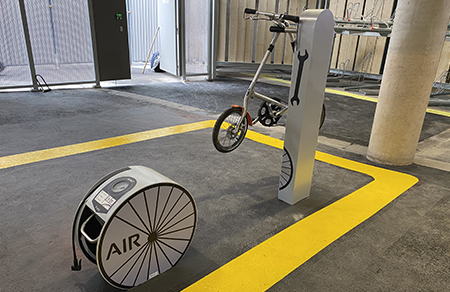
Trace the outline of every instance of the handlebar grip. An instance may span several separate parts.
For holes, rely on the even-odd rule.
[[[299,17],[297,16],[290,15],[284,14],[283,17],[283,19],[291,21],[295,23],[298,23],[299,21]]]
[[[269,29],[270,32],[278,32],[283,33],[285,32],[285,28],[283,27],[275,26],[271,26]]]
[[[256,9],[246,8],[245,7],[244,13],[247,14],[256,14],[257,10]]]

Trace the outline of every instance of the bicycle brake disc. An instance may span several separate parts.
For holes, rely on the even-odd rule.
[[[271,104],[270,105],[266,102],[264,101],[261,105],[258,111],[258,115],[260,123],[264,126],[270,127],[277,123],[281,116],[273,116],[273,114],[271,113],[281,110],[281,107]]]

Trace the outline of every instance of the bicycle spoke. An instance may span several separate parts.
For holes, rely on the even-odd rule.
[[[158,241],[155,242],[156,244],[159,248],[160,249],[164,256],[171,266],[172,268],[174,264],[172,263],[167,255],[163,249],[160,245]]]
[[[148,232],[149,234],[150,232],[150,231],[145,223],[142,219],[140,215],[138,213],[134,207],[129,200],[128,202],[127,202],[132,209],[135,214],[141,222]]]
[[[281,190],[283,189],[289,184],[293,174],[292,163],[291,157],[290,156],[286,149],[284,147],[283,152],[281,171],[279,183],[279,189]]]
[[[172,187],[170,191],[162,211],[158,221],[158,223],[156,223],[156,226],[160,226],[159,225],[161,221],[161,219],[164,213],[168,203],[173,191],[174,187]]]
[[[161,274],[161,272],[159,260],[157,251],[156,246],[156,242],[152,242],[153,247],[154,245],[155,255],[157,265],[158,273],[159,274]]]
[[[152,259],[153,243],[151,243],[149,244],[150,248],[149,259],[147,271],[147,279],[150,274],[152,261]]]
[[[150,214],[147,201],[147,197],[144,191],[144,200],[146,209],[149,222],[150,228],[150,230],[153,230],[152,223],[150,216]]]
[[[134,228],[144,233],[144,234],[149,235],[149,232],[145,231],[133,224],[122,218],[118,216],[114,217],[120,220]]]
[[[165,228],[165,229],[160,231],[160,233],[163,233],[171,228],[185,220],[191,216],[195,214],[196,213],[191,213],[170,226],[170,227]]]
[[[160,192],[160,187],[158,187],[157,195],[156,199],[155,210],[154,218],[154,222],[156,222],[157,210],[159,198]],[[155,225],[156,227],[156,224]]]
[[[159,236],[159,238],[163,238],[161,237],[163,236],[174,233],[185,230],[191,228],[195,227],[193,226],[195,225],[190,225],[192,226],[189,226],[182,228],[176,230],[163,233],[162,232]],[[173,239],[171,238],[165,238],[168,239]]]
[[[164,219],[162,220],[161,225],[164,222],[171,213],[178,203],[182,197],[184,193],[185,192],[181,193],[177,200],[176,201],[173,205],[170,210],[166,215]],[[155,228],[155,232],[156,231],[160,229],[160,226],[156,226]]]
[[[123,283],[130,273],[132,271],[139,260],[144,253],[145,250],[147,250],[148,244],[144,245],[146,246],[144,250],[142,250],[142,251],[134,262],[130,269],[128,271],[125,275],[120,283],[120,284],[124,284]],[[139,275],[139,274],[140,273],[136,274]]]
[[[137,271],[136,276],[133,283],[133,286],[135,286],[142,269],[144,263],[147,256],[148,252],[150,248],[150,245],[147,245],[145,252],[145,254],[139,268],[138,273]],[[148,278],[148,273],[147,276]]]
[[[131,256],[121,265],[110,275],[111,278],[120,270],[129,262],[132,258],[144,248],[149,244],[147,243],[143,245]]]
[[[162,226],[158,229],[158,232],[162,232],[164,230],[167,230],[167,228],[165,229],[164,228],[179,214],[189,205],[190,205],[191,202],[190,201],[186,203],[173,217]],[[193,213],[191,214],[190,213],[187,217],[191,215],[195,213]]]
[[[164,241],[159,240],[156,242],[163,244],[174,251],[181,255],[183,254],[183,252],[178,250],[178,249],[175,248],[165,243]]]

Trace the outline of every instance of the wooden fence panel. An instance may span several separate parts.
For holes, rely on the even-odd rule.
[[[265,21],[258,21],[256,34],[257,36],[255,49],[253,45],[255,21],[243,19],[243,12],[245,8],[256,8],[262,11],[269,11],[294,15],[299,15],[303,12],[303,8],[306,4],[306,0],[219,0],[219,29],[217,55],[219,61],[224,61],[250,63],[255,53],[255,62],[259,63],[263,56],[271,39],[272,35],[268,30],[272,23]],[[386,42],[387,38],[383,37],[344,35],[336,34],[331,59],[331,68],[339,68],[340,63],[350,60],[349,70],[359,70],[362,63],[368,54],[373,53],[367,68],[367,73],[379,74],[383,60]],[[285,35],[281,35],[273,53],[274,64],[292,64],[293,56],[289,41]],[[346,7],[351,3],[357,3],[349,0],[331,0],[329,7],[335,18],[343,19],[346,15]],[[444,71],[449,70],[450,56],[450,42],[446,41],[443,46],[436,76],[437,77]],[[394,0],[384,0],[379,17],[384,20],[390,20],[393,8]],[[362,14],[366,14],[379,0],[360,0],[359,13],[364,9]],[[229,4],[229,13],[227,13],[227,4]],[[227,29],[229,42],[227,43]],[[258,2],[260,7],[255,7]]]
[[[251,63],[252,61],[253,46],[254,26],[254,22],[250,20],[247,20],[243,19],[243,12],[245,8],[255,8],[256,6],[256,0],[247,0],[242,2],[246,3],[244,7],[239,8],[241,9],[240,14],[241,12],[241,19],[244,23],[245,37],[244,41],[239,44],[244,44],[244,62]]]
[[[442,48],[441,55],[438,67],[435,78],[439,77],[444,71],[448,71],[449,70],[450,56],[450,41],[445,41]]]
[[[344,18],[345,14],[345,9],[347,0],[333,0],[335,1],[330,1],[330,7],[329,5],[330,10],[335,18],[340,18],[338,19]],[[339,49],[341,42],[341,36],[343,36],[339,34],[335,34],[334,42],[333,47],[331,59],[331,68],[338,68],[339,66],[338,61]]]
[[[376,74],[380,74],[381,66],[383,59],[387,38],[385,37],[376,37],[376,43],[375,43],[373,59],[372,66],[370,70],[370,73]],[[381,16],[382,19],[390,19],[392,12],[393,8],[394,0],[385,0],[382,7]]]
[[[300,16],[306,4],[306,0],[291,0],[290,2],[288,14],[293,15]],[[284,52],[285,54],[284,64],[292,64],[293,60],[293,53],[289,40],[289,38],[286,39],[286,44]]]
[[[285,45],[286,46],[289,44],[290,47],[289,41],[289,37],[288,39],[287,34],[281,34],[278,39],[277,43],[273,52],[274,56],[274,64],[281,64],[285,63],[283,57],[283,53],[285,49]],[[288,7],[289,1],[287,0],[279,0],[278,10],[278,14],[285,13],[289,12],[288,11]]]
[[[239,58],[238,59],[239,50],[241,50],[240,45],[238,45],[239,27],[243,27],[243,21],[240,21],[238,11],[239,6],[237,5],[238,3],[234,1],[230,1],[229,25],[229,32],[228,55],[228,61],[233,62],[237,62]]]
[[[371,65],[372,61],[373,54],[373,50],[376,42],[376,39],[372,36],[359,36],[358,43],[353,70],[361,72],[366,72],[365,68]],[[374,6],[377,0],[366,0],[364,4],[364,9],[363,14],[366,15]]]

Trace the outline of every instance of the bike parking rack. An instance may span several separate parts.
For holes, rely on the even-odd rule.
[[[311,185],[318,134],[327,76],[334,32],[334,19],[332,14],[329,10],[311,9],[303,12],[300,17],[300,21],[297,30],[297,36],[292,71],[291,84],[288,103],[289,107],[287,117],[282,165],[280,178],[278,198],[292,205],[309,196]]]

